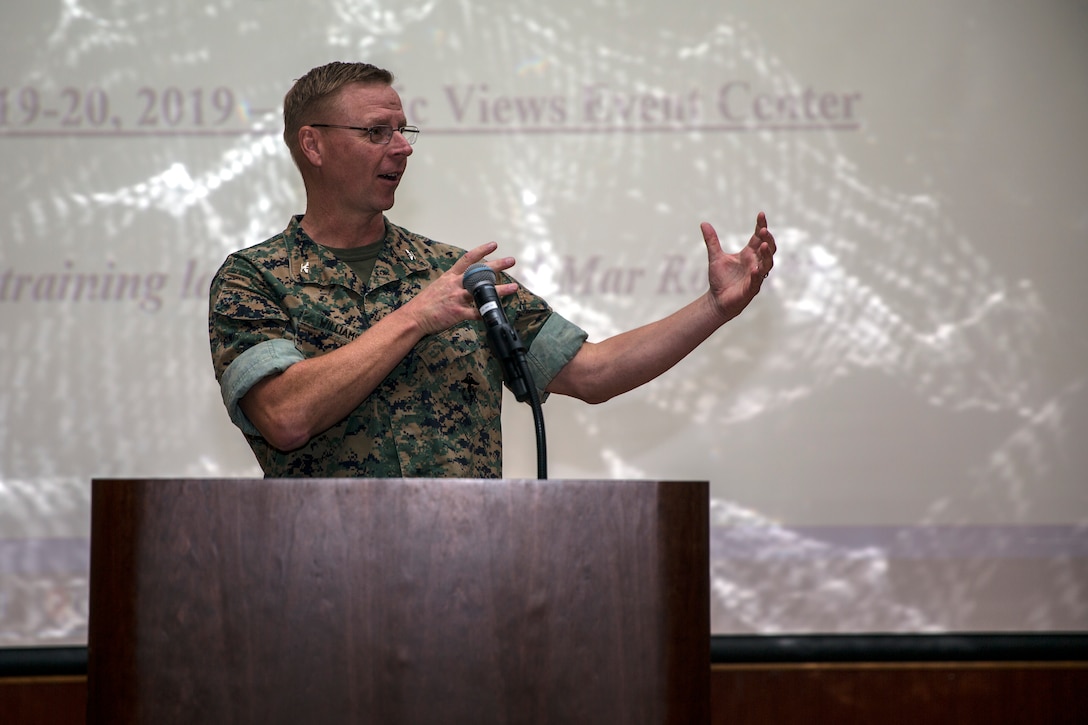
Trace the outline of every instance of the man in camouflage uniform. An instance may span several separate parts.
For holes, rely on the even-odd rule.
[[[709,261],[709,291],[667,318],[597,343],[587,343],[585,333],[502,273],[515,264],[512,258],[484,260],[498,246],[490,242],[467,252],[408,232],[386,220],[418,130],[408,126],[391,74],[366,63],[333,63],[309,71],[284,98],[285,139],[307,187],[307,209],[278,236],[229,256],[212,282],[209,324],[213,364],[230,417],[244,433],[267,477],[498,477],[502,474],[500,429],[501,367],[489,352],[480,315],[461,282],[466,268],[482,260],[501,277],[498,289],[508,318],[528,347],[527,358],[539,392],[569,395],[599,403],[644,383],[671,367],[749,303],[773,265],[775,244],[761,212],[749,243],[737,254],[724,254],[711,225],[701,225]]]
[[[411,233],[388,222],[381,252],[366,283],[331,251],[310,240],[296,216],[283,233],[262,244],[230,256],[215,280],[212,336],[214,356],[228,410],[248,440],[265,472],[279,476],[426,476],[497,477],[501,475],[500,409],[502,369],[487,349],[486,334],[479,323],[466,321],[421,339],[353,412],[297,449],[286,453],[269,444],[243,413],[237,401],[261,378],[344,346],[421,292],[436,276],[453,266],[465,252]],[[528,359],[535,380],[550,380],[585,341],[585,334],[550,311],[545,302],[521,289],[503,307],[529,349]]]

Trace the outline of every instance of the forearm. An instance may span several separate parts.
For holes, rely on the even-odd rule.
[[[617,335],[598,343],[586,343],[578,353],[549,384],[547,391],[574,397],[592,403],[599,403],[643,385],[671,368],[696,348],[726,321],[717,310],[708,296],[703,295],[666,318]]]
[[[394,311],[350,343],[326,354],[300,361],[281,373],[265,378],[252,387],[240,402],[243,412],[271,445],[282,450],[294,450],[340,421],[366,399],[424,335],[413,316]]]

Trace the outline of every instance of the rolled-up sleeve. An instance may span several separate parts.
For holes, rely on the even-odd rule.
[[[269,375],[281,373],[294,364],[305,358],[290,340],[281,338],[267,340],[246,350],[233,360],[223,374],[220,385],[222,398],[232,421],[247,435],[260,435],[260,433],[244,414],[240,407],[239,402],[256,383]]]
[[[559,372],[577,353],[588,337],[586,332],[557,313],[552,312],[531,343],[526,358],[541,400],[546,399],[545,388]]]

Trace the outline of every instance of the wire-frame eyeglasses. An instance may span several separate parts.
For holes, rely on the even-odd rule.
[[[391,142],[394,132],[399,132],[410,145],[414,144],[420,134],[420,128],[413,126],[402,126],[395,128],[388,125],[379,125],[368,127],[359,127],[335,124],[312,123],[307,125],[320,128],[333,128],[351,130],[367,135],[372,143],[386,145]]]

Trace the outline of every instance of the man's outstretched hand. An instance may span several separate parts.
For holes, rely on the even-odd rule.
[[[746,246],[736,253],[727,254],[722,249],[716,232],[711,224],[705,222],[700,225],[707,249],[708,263],[709,295],[723,323],[738,315],[756,295],[773,267],[776,248],[775,240],[768,228],[765,214],[761,211],[757,216],[755,230]]]

